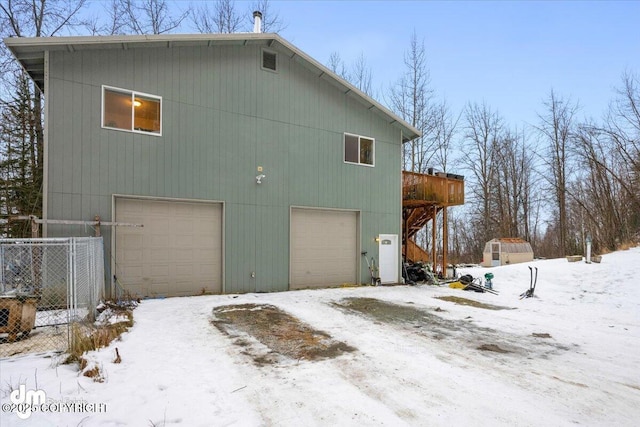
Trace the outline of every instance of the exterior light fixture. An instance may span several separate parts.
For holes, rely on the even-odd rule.
[[[259,173],[260,174],[256,176],[256,184],[262,184],[262,180],[267,177],[266,176],[263,172],[263,167],[258,165],[257,170]]]

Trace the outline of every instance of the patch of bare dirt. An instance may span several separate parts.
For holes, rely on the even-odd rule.
[[[454,296],[440,296],[435,298],[446,301],[461,305],[472,306],[477,308],[481,308],[491,310],[509,310],[513,308],[508,307],[489,304],[476,301],[460,297]]]
[[[542,338],[549,339],[553,337],[548,333],[532,333],[532,336],[538,338]]]
[[[376,322],[398,324],[417,329],[424,329],[435,333],[440,336],[434,337],[440,339],[441,335],[450,336],[454,332],[460,331],[464,327],[461,323],[457,323],[439,316],[423,308],[402,305],[380,300],[373,298],[357,297],[355,298],[345,298],[333,304],[335,307],[347,312],[354,312],[372,319]]]
[[[282,310],[272,305],[264,304],[241,304],[216,307],[213,312],[212,324],[223,333],[235,339],[234,343],[243,348],[243,353],[251,357],[257,365],[261,366],[276,363],[285,358],[296,360],[316,360],[336,357],[346,352],[353,352],[355,348],[333,339],[328,333],[314,329]],[[262,345],[255,345],[254,340]]]
[[[506,350],[495,344],[484,344],[476,348],[479,349],[477,350],[499,353],[508,353],[511,351],[507,350]]]
[[[355,298],[346,298],[334,303],[333,306],[351,314],[356,314],[370,319],[378,324],[385,323],[390,324],[397,328],[408,330],[433,340],[453,340],[460,345],[484,352],[519,355],[528,357],[535,353],[541,357],[545,357],[550,354],[568,350],[568,348],[553,342],[545,342],[535,339],[536,335],[532,336],[519,336],[476,325],[469,317],[462,319],[448,319],[436,314],[444,311],[438,308],[415,307],[410,305],[397,304],[372,298]]]

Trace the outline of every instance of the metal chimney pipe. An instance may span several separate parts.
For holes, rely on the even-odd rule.
[[[262,13],[259,11],[255,11],[253,12],[254,22],[254,27],[253,32],[256,33],[261,33],[262,31]]]

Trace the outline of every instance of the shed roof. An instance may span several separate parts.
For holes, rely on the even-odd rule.
[[[338,89],[360,101],[365,107],[376,112],[390,124],[399,128],[402,132],[404,143],[421,136],[421,132],[409,124],[385,107],[275,33],[236,33],[234,34],[177,34],[143,35],[93,36],[9,38],[4,39],[5,44],[42,91],[45,89],[45,51],[66,51],[71,52],[84,50],[152,48],[169,48],[187,46],[254,45],[268,47],[282,53],[299,62],[318,77],[326,80]]]
[[[497,238],[491,240],[485,244],[484,252],[489,253],[492,251],[491,246],[492,243],[499,242],[501,245],[500,251],[507,253],[533,253],[532,247],[530,243],[520,238]]]

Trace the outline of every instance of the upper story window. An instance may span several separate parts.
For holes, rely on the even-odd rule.
[[[374,156],[375,152],[375,140],[372,138],[345,133],[344,136],[344,161],[348,163],[361,164],[363,165],[374,166],[375,158]]]
[[[162,107],[161,109],[162,98],[158,96],[111,87],[103,86],[102,121],[102,127],[107,128],[156,135],[160,136],[162,128],[161,123]]]

